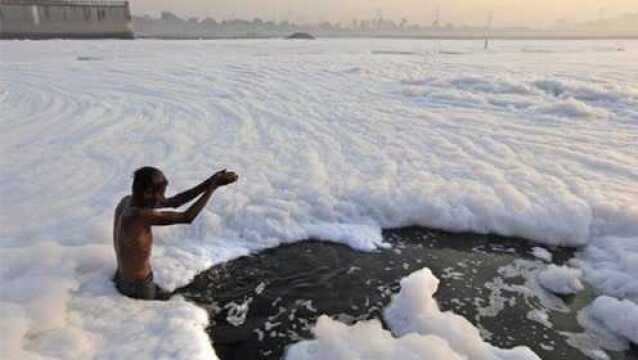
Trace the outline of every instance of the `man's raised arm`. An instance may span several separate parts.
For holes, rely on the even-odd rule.
[[[159,207],[177,208],[189,202],[199,195],[206,191],[210,185],[211,177],[198,185],[188,190],[184,191],[169,198],[165,200],[161,203]]]
[[[139,209],[138,214],[143,222],[150,226],[161,226],[179,224],[190,224],[199,214],[206,205],[214,191],[218,188],[235,182],[238,178],[236,173],[223,171],[213,176],[205,182],[206,186],[203,193],[198,200],[191,205],[185,212],[165,211],[158,211],[151,209]]]
[[[204,192],[197,201],[192,204],[187,210],[182,212],[170,211],[158,211],[151,209],[139,209],[138,215],[144,223],[150,226],[162,226],[178,224],[190,224],[196,218],[207,203],[215,189],[211,187]]]
[[[236,177],[238,176],[232,172],[227,172],[225,169],[217,172],[207,179],[198,185],[190,189],[175,195],[161,202],[158,207],[162,207],[177,208],[189,202],[199,195],[206,191],[210,186],[214,186],[220,179],[220,177],[233,175]],[[226,174],[232,174],[230,175],[224,175]]]

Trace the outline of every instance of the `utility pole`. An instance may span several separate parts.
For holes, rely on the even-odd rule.
[[[598,18],[599,22],[603,22],[605,19],[605,8],[602,8],[602,6],[599,10]]]
[[[493,19],[493,12],[491,9],[488,14],[487,25],[486,23],[485,34],[484,49],[487,50],[489,46],[489,41],[490,29],[492,25]]]
[[[381,30],[384,24],[383,10],[380,8],[378,8],[376,14],[376,26],[377,30]]]

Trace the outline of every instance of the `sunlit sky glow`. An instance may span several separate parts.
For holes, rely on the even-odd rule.
[[[378,15],[397,21],[406,17],[410,23],[431,24],[434,18],[438,7],[442,23],[477,25],[485,24],[489,10],[494,12],[494,24],[498,26],[545,26],[550,25],[561,19],[571,22],[586,21],[615,16],[623,13],[638,12],[638,0],[245,0],[130,0],[133,14],[156,14],[165,9],[181,16],[212,17],[216,19],[241,18],[251,19],[257,17],[268,20],[279,20],[290,19],[297,22],[338,21],[349,24],[355,18],[372,18]]]

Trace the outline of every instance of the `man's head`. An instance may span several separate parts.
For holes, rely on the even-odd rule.
[[[168,184],[168,181],[164,175],[159,169],[152,167],[142,167],[134,172],[134,178],[132,188],[133,198],[137,201],[144,207],[153,207],[158,205],[161,201],[165,199],[165,191]]]

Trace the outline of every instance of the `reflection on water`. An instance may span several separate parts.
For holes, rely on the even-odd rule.
[[[207,330],[221,359],[280,358],[286,346],[301,339],[312,338],[310,330],[319,315],[326,314],[348,323],[375,318],[382,319],[382,310],[388,304],[393,293],[398,292],[400,278],[428,266],[441,281],[436,297],[443,310],[451,310],[467,318],[480,329],[483,337],[499,347],[529,346],[544,359],[586,359],[585,352],[590,353],[595,350],[573,340],[582,338],[582,329],[575,318],[578,311],[592,301],[593,295],[590,288],[575,296],[560,298],[541,290],[534,277],[547,265],[532,255],[531,246],[527,241],[488,235],[453,234],[420,228],[406,228],[385,231],[384,236],[394,247],[372,253],[356,252],[345,246],[326,242],[310,241],[283,246],[216,266],[197,276],[191,284],[176,291],[208,310],[212,324]],[[563,264],[574,255],[568,249],[552,249],[554,263]],[[613,360],[638,359],[634,350],[628,352],[608,353]],[[579,344],[580,350],[569,344]]]

